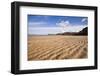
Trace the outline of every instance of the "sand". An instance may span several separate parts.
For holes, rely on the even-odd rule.
[[[56,60],[71,59],[78,59],[87,58],[88,56],[87,57],[88,53],[88,41],[87,36],[71,36],[57,35],[53,35],[49,36],[49,35],[47,36],[29,36],[28,39],[28,59],[29,61],[33,60],[31,61],[36,60]]]

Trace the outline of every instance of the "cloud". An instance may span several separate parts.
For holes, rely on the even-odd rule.
[[[33,28],[34,27],[30,28],[29,27],[28,34],[39,35],[43,35],[54,34],[61,33],[61,29],[63,28],[57,27],[37,27]]]
[[[55,24],[63,28],[62,31],[63,32],[64,32],[68,29],[66,28],[71,25],[69,21],[67,19],[66,21],[62,21],[58,23]]]
[[[32,35],[43,35],[54,34],[66,32],[78,32],[82,30],[82,29],[86,27],[87,26],[82,26],[79,25],[75,26],[69,26],[68,25],[67,30],[61,31],[64,29],[60,27],[29,27],[28,34],[30,35],[34,34]]]
[[[58,23],[55,24],[61,27],[66,27],[70,25],[70,23],[67,19],[67,21],[62,21]]]
[[[47,24],[47,23],[42,21],[40,22],[29,22],[28,25],[30,27],[40,27]]]
[[[88,19],[86,18],[84,18],[80,21],[83,22],[84,22]]]

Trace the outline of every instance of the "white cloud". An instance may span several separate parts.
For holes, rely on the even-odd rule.
[[[30,27],[32,28],[29,28],[28,34],[40,35],[44,35],[53,34],[61,33],[61,29],[63,28],[57,27],[34,27],[36,28]]]
[[[28,31],[28,34],[43,35],[54,34],[66,32],[78,32],[87,26],[84,26],[80,25],[82,26],[78,25],[76,26],[69,26],[68,25],[67,30],[61,31],[64,29],[60,27],[30,27]]]
[[[59,27],[41,27],[41,24],[44,24],[42,26],[47,23],[43,22],[37,22],[30,24],[35,26],[38,25],[38,27],[29,27],[28,35],[29,34],[41,35],[54,34],[66,32],[78,32],[87,26],[88,25],[74,25],[76,26],[72,25],[71,24],[68,20],[64,21],[61,21],[55,24]],[[86,19],[82,20],[85,21],[85,20]]]
[[[62,21],[58,23],[55,24],[61,27],[66,27],[70,25],[70,23],[67,19],[67,21]]]
[[[71,25],[69,21],[67,19],[66,21],[62,21],[58,23],[55,24],[59,26],[62,28],[62,32],[67,32],[65,31],[69,28],[66,28]]]
[[[40,22],[29,22],[28,24],[29,28],[30,26],[35,27],[39,27],[43,25],[46,25],[47,23],[42,21]]]
[[[83,22],[87,20],[87,18],[84,18],[80,21]]]

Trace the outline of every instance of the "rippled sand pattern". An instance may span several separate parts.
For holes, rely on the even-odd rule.
[[[57,35],[53,36],[29,36],[28,39],[28,60],[57,60],[70,59],[74,59],[87,58],[88,50],[88,45],[87,36],[64,36]]]

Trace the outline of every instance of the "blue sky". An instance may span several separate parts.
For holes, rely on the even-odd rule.
[[[39,34],[39,35],[54,34],[64,32],[76,32],[80,31],[80,30],[88,25],[88,18],[86,17],[72,16],[53,16],[47,15],[49,16],[45,15],[28,15],[28,20],[29,34]]]

